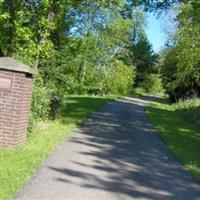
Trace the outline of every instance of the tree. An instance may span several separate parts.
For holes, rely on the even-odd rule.
[[[120,55],[119,53],[119,58],[125,63],[128,65],[134,65],[136,68],[136,86],[141,85],[145,78],[145,74],[148,73],[158,73],[158,71],[155,66],[156,63],[158,58],[158,55],[154,53],[152,46],[148,40],[146,36],[142,36],[137,39],[137,42],[133,42],[122,51]]]
[[[70,5],[68,16],[65,23],[70,24],[70,28],[67,28],[66,39],[62,39],[62,44],[59,49],[55,51],[55,56],[52,56],[52,60],[44,61],[43,64],[48,67],[44,68],[42,72],[44,79],[62,87],[68,92],[84,93],[93,91],[98,89],[102,93],[104,93],[105,87],[106,74],[111,66],[111,61],[116,55],[130,40],[130,28],[132,24],[131,20],[123,18],[118,10],[122,8],[116,1],[110,2],[111,1],[97,2],[87,0],[89,1],[84,2],[79,5]]]
[[[190,0],[125,0],[127,1],[129,5],[136,7],[140,6],[141,7],[146,11],[154,11],[156,12],[162,10],[171,8],[173,5],[184,2],[188,2]]]
[[[135,69],[133,66],[129,66],[125,65],[122,61],[117,60],[113,60],[111,66],[108,71],[106,83],[106,89],[108,93],[115,94],[126,95],[130,93],[132,91],[133,87],[133,77],[135,77]]]
[[[166,55],[163,66],[163,73],[164,79],[167,85],[169,95],[171,96],[172,100],[177,100],[181,98],[188,98],[193,97],[200,96],[200,60],[199,56],[200,52],[200,38],[199,34],[200,30],[200,5],[199,1],[195,0],[190,0],[192,1],[187,1],[179,7],[179,14],[177,15],[178,27],[174,37],[176,41],[175,45]]]
[[[40,63],[38,59],[46,58],[50,56],[53,48],[58,47],[60,41],[66,30],[65,18],[68,7],[70,2],[66,0],[61,0],[57,1],[53,0],[47,0],[43,1],[35,0],[22,1],[18,0],[4,0],[0,5],[0,44],[1,50],[5,56],[14,56],[22,60],[26,63],[37,68]]]
[[[143,12],[135,7],[130,1],[118,0],[109,0],[99,1],[87,0],[83,1],[77,0],[33,0],[21,1],[5,0],[0,2],[0,55],[9,56],[13,56],[38,69],[43,80],[45,86],[53,88],[57,90],[58,86],[69,93],[75,91],[83,93],[99,87],[101,91],[105,90],[106,77],[111,68],[118,65],[113,65],[113,60],[117,60],[121,62],[120,67],[128,66],[131,70],[136,63],[138,70],[142,61],[138,64],[139,59],[145,59],[146,69],[150,63],[147,57],[140,58],[135,49],[143,45],[148,48],[147,41],[140,45],[141,39],[145,37],[144,29],[145,25],[145,16]],[[134,82],[135,74],[132,78],[132,83]],[[138,2],[139,5],[143,2]]]

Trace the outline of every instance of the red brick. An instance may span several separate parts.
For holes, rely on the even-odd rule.
[[[25,143],[28,125],[28,117],[31,99],[32,91],[32,85],[33,79],[25,74],[20,72],[8,71],[0,69],[0,76],[7,78],[12,78],[12,86],[11,91],[0,90],[0,147],[15,148]]]

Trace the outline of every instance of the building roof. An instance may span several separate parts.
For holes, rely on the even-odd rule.
[[[2,69],[10,71],[23,72],[29,74],[35,75],[37,74],[37,70],[34,69],[18,61],[13,58],[9,57],[0,57],[0,69]]]

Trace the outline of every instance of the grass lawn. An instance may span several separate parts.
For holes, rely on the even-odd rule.
[[[153,125],[158,131],[161,137],[169,148],[194,176],[200,181],[200,123],[197,121],[189,120],[195,112],[193,111],[197,110],[199,114],[199,107],[195,107],[184,110],[181,106],[176,104],[170,105],[163,100],[158,100],[160,101],[153,102],[148,106],[147,110],[148,116]]]
[[[61,111],[61,115],[59,120],[38,123],[33,132],[29,134],[26,144],[22,147],[16,150],[0,150],[0,200],[7,200],[12,198],[12,197],[23,185],[31,176],[35,169],[42,163],[58,144],[61,141],[71,132],[74,127],[98,108],[103,104],[108,102],[114,100],[114,97],[103,97],[71,96],[67,96],[63,104],[63,107]]]

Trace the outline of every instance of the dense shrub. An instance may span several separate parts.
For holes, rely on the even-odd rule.
[[[135,69],[133,66],[129,66],[125,65],[122,61],[116,60],[115,60],[112,65],[108,73],[108,75],[107,80],[105,86],[108,94],[109,93],[114,94],[125,95],[129,94],[132,90],[135,77]]]
[[[29,115],[29,131],[30,133],[35,123],[40,120],[45,120],[49,119],[53,120],[57,118],[59,113],[62,102],[63,97],[65,92],[64,92],[62,87],[59,87],[53,84],[49,84],[48,87],[44,87],[43,78],[42,79],[40,75],[39,77],[36,78],[35,83],[33,89],[31,107],[31,111]]]
[[[190,70],[189,66],[184,66],[179,58],[179,50],[176,46],[166,51],[163,63],[161,65],[161,72],[163,79],[164,85],[167,93],[169,97],[172,102],[177,102],[181,99],[186,99],[195,98],[200,96],[200,91],[199,72],[198,65],[196,66],[194,70]]]
[[[49,94],[50,98],[48,99],[50,99],[49,106],[49,117],[51,120],[55,120],[58,117],[62,103],[63,98],[64,94],[61,92],[57,90],[52,90]]]
[[[200,0],[189,0],[180,2],[183,2],[177,7],[176,20],[177,25],[175,32],[172,36],[167,49],[165,49],[163,62],[163,66],[161,66],[162,71],[167,91],[170,97],[171,101],[177,102],[181,99],[185,99],[194,98],[200,97],[200,35]]]
[[[39,86],[34,86],[32,98],[31,111],[33,113],[33,117],[36,119],[40,119],[44,120],[48,118],[49,109],[49,105],[50,101],[49,95],[46,89],[45,88],[37,87]]]
[[[29,131],[31,131],[36,121],[40,120],[44,120],[48,119],[49,115],[49,110],[50,98],[48,93],[46,89],[46,88],[39,86],[36,84],[35,83],[33,90],[32,96],[31,109],[29,116]]]
[[[141,85],[141,86],[144,90],[147,93],[156,95],[160,95],[164,94],[164,88],[163,90],[162,80],[158,74],[147,74],[147,73],[143,75],[144,79],[144,80]]]

